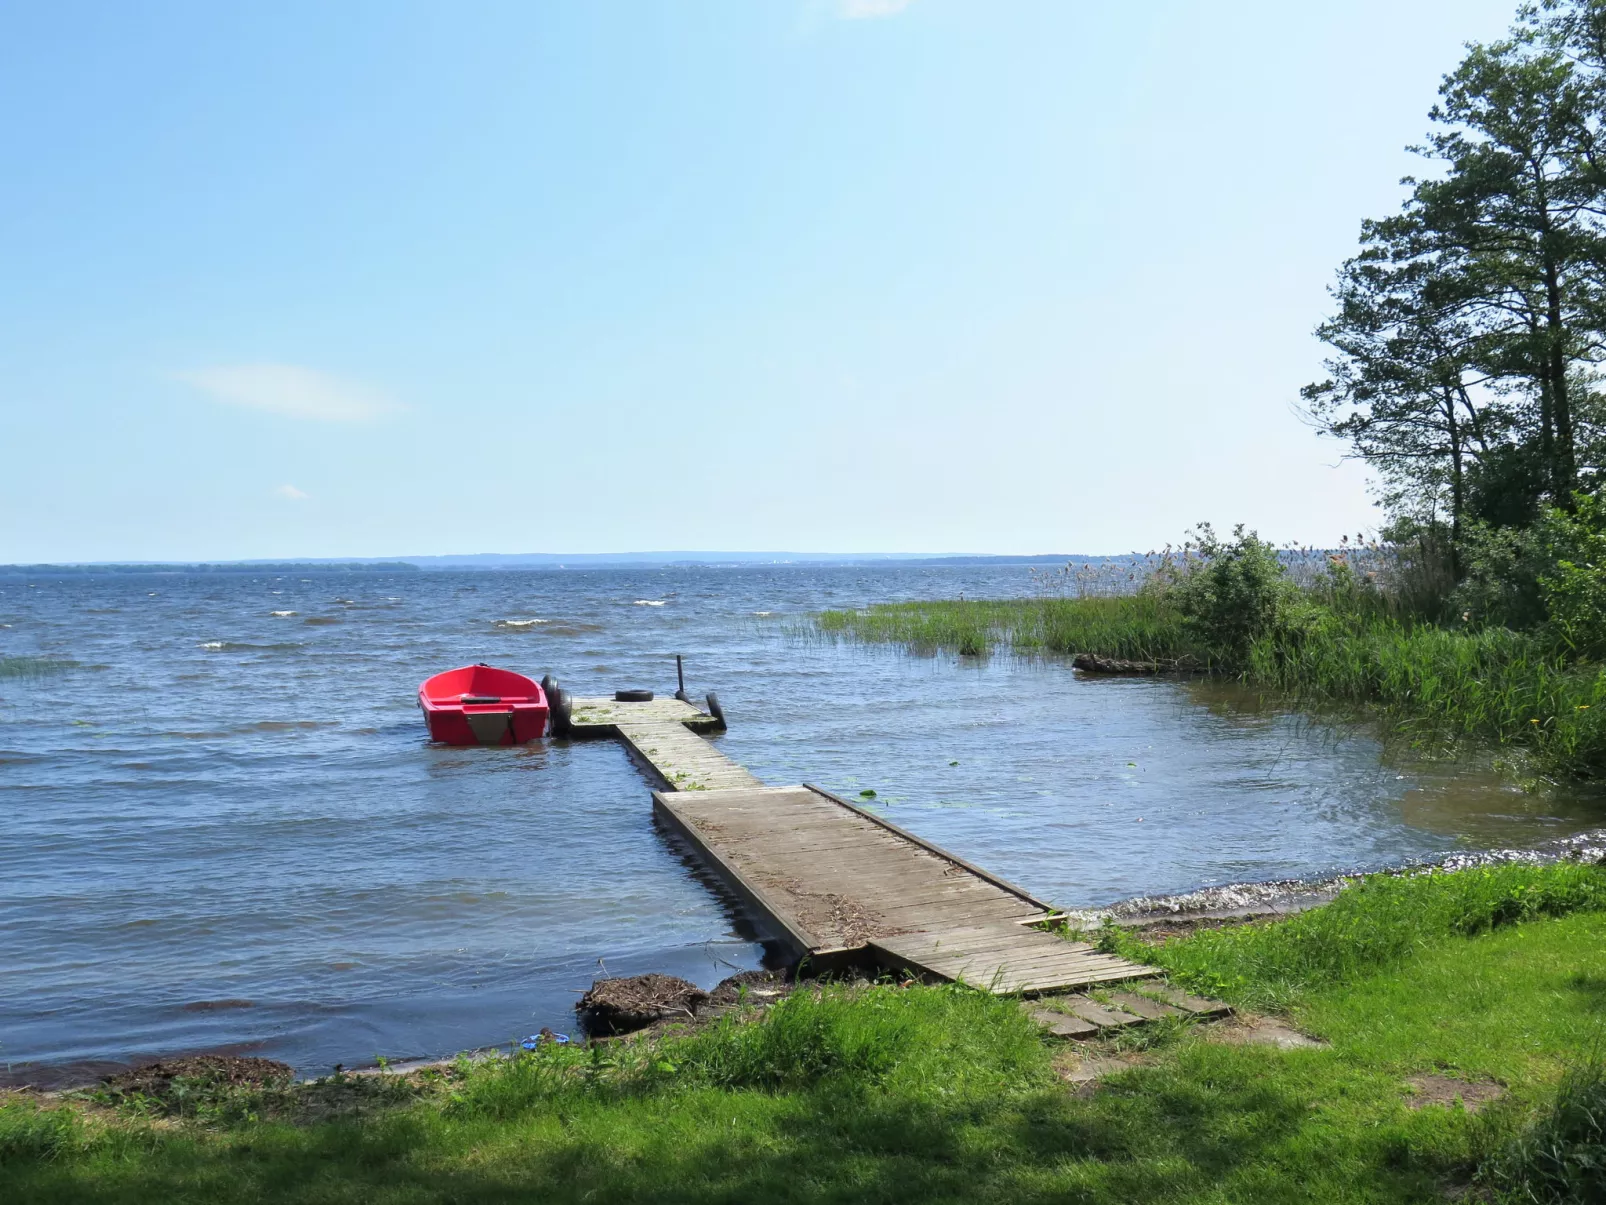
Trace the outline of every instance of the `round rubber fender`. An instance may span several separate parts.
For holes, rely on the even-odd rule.
[[[555,686],[549,698],[549,716],[552,735],[562,736],[568,735],[571,730],[572,699],[568,691]]]
[[[559,682],[552,674],[548,673],[541,679],[540,684],[543,692],[547,697],[549,701],[559,687]]]
[[[615,701],[624,702],[649,702],[654,700],[654,693],[649,690],[617,690],[614,695]]]
[[[722,728],[728,726],[717,694],[711,692],[706,696],[707,712],[717,721]]]

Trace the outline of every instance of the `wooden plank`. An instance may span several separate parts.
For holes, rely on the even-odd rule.
[[[654,793],[655,811],[704,855],[705,859],[720,873],[730,887],[781,929],[782,934],[798,954],[804,954],[823,945],[819,938],[803,929],[782,905],[719,858],[698,831],[694,823],[676,814],[660,794]]]
[[[1120,1009],[1107,1007],[1087,997],[1070,997],[1063,1002],[1071,1012],[1101,1028],[1118,1028],[1140,1023],[1142,1018]]]
[[[1099,1026],[1075,1016],[1039,1006],[1027,1008],[1028,1016],[1041,1027],[1055,1036],[1077,1039],[1091,1038],[1099,1034]]]
[[[1011,883],[980,868],[937,846],[922,839],[887,820],[821,788],[805,783],[806,788],[856,813],[924,849],[969,871],[976,876],[1048,912],[1053,911],[1052,906],[1038,899]]]
[[[1145,984],[1141,990],[1144,995],[1158,999],[1182,1011],[1202,1017],[1217,1017],[1230,1015],[1233,1011],[1231,1006],[1221,1001],[1194,996],[1168,984]]]
[[[1109,993],[1109,1001],[1117,1007],[1150,1021],[1187,1015],[1181,1010],[1143,995],[1134,992],[1118,991]]]

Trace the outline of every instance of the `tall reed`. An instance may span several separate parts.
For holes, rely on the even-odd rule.
[[[1146,592],[1121,596],[913,602],[875,605],[859,611],[830,610],[815,616],[816,629],[826,635],[875,642],[901,643],[920,649],[952,649],[964,655],[979,655],[996,646],[1068,654],[1087,652],[1131,660],[1166,660],[1205,653],[1187,634],[1176,611],[1158,594]]]

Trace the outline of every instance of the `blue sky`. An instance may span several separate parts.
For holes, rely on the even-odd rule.
[[[1437,86],[1466,41],[1500,34],[1514,0],[1094,4],[1080,0],[715,0],[574,3],[369,1],[0,3],[0,562],[678,549],[1112,553],[1158,546],[1198,520],[1246,521],[1271,538],[1327,542],[1377,522],[1361,472],[1292,415],[1299,386],[1320,373],[1321,348],[1309,335],[1362,217],[1392,210]]]

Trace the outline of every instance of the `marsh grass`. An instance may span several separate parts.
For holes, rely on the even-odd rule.
[[[825,611],[814,618],[817,631],[829,638],[903,644],[913,649],[957,651],[965,655],[995,647],[1149,661],[1185,660],[1235,676],[1291,704],[1327,712],[1373,712],[1412,747],[1436,754],[1475,744],[1510,748],[1529,760],[1540,773],[1557,777],[1606,778],[1606,672],[1600,665],[1573,662],[1540,636],[1503,629],[1460,630],[1403,619],[1336,593],[1312,594],[1298,624],[1261,635],[1241,658],[1229,658],[1201,641],[1163,592],[1146,591],[1121,597],[976,600],[883,604],[856,611]]]
[[[1597,665],[1571,663],[1538,637],[1501,628],[1460,632],[1430,625],[1414,625],[1387,618],[1348,616],[1327,612],[1301,633],[1264,635],[1252,645],[1244,677],[1304,704],[1360,704],[1375,707],[1417,746],[1451,745],[1465,739],[1529,749],[1541,771],[1585,777],[1606,777],[1606,671]]]
[[[815,629],[826,636],[881,643],[901,643],[921,650],[949,649],[964,655],[979,655],[995,647],[1066,654],[1085,652],[1132,660],[1167,660],[1200,655],[1203,651],[1187,636],[1178,613],[1159,595],[1142,593],[1118,597],[1055,598],[1047,597],[1006,600],[968,600],[879,604],[860,610],[827,610],[815,616]]]

